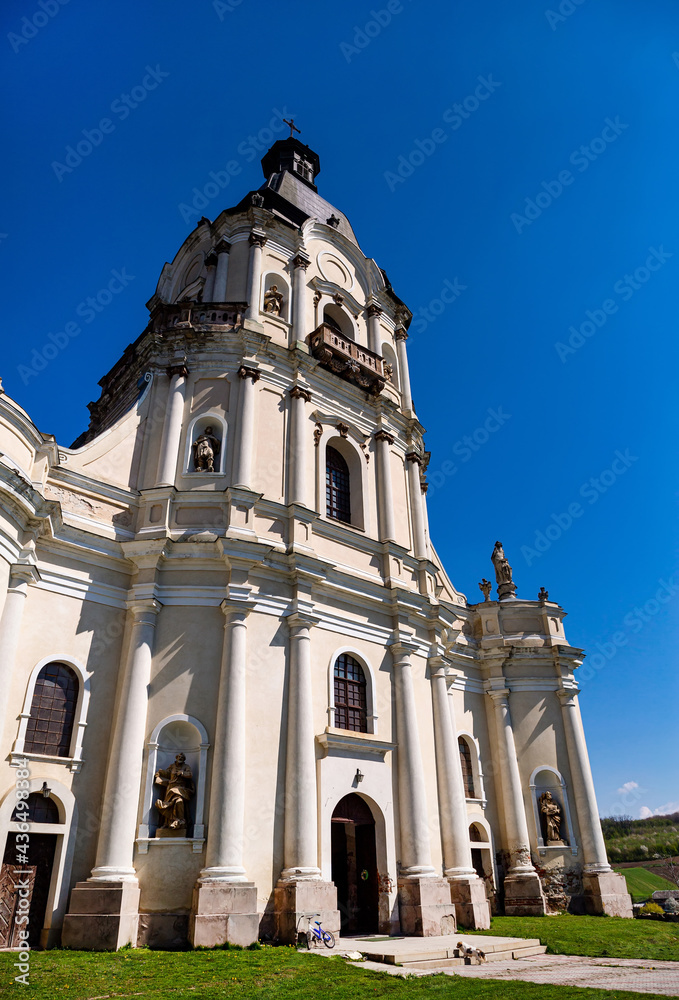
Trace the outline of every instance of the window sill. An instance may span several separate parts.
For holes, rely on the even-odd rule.
[[[471,798],[467,797],[466,800],[467,805],[478,805],[481,809],[485,809],[487,805],[487,799],[477,798]]]
[[[81,759],[51,755],[46,755],[28,752],[18,752],[12,751],[9,758],[10,766],[16,767],[20,767],[24,760],[52,764],[61,764],[67,766],[70,771],[76,773],[81,770],[83,763]]]
[[[384,758],[387,752],[394,749],[397,744],[380,739],[373,734],[331,728],[327,728],[324,733],[317,735],[316,739],[325,752],[324,757],[332,751],[348,751],[353,755],[364,754]]]

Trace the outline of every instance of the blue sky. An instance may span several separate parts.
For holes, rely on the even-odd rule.
[[[495,538],[502,539],[522,597],[533,598],[541,585],[566,609],[569,641],[590,651],[592,666],[583,669],[581,702],[602,814],[679,809],[676,744],[678,611],[676,376],[679,261],[679,208],[676,185],[679,144],[679,10],[671,0],[610,0],[447,3],[419,0],[283,5],[266,0],[172,2],[6,0],[2,7],[3,137],[0,249],[5,286],[2,373],[4,389],[27,409],[40,429],[68,445],[87,424],[86,403],[98,397],[97,381],[143,328],[159,272],[203,213],[212,218],[263,181],[255,144],[266,143],[268,123],[277,110],[294,115],[305,141],[321,155],[320,192],[349,215],[365,253],[376,259],[416,315],[409,344],[414,398],[432,451],[429,513],[433,538],[455,585],[476,602]],[[189,211],[194,195],[231,161],[238,165],[227,186],[198,212]],[[126,277],[108,305],[92,315],[85,301],[107,287],[114,270]],[[87,136],[96,143],[81,157],[66,154]]]

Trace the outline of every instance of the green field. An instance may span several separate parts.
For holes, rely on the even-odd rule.
[[[627,868],[623,869],[613,869],[625,876],[628,890],[635,902],[644,901],[650,898],[655,890],[676,890],[677,886],[669,881],[645,868]]]
[[[579,955],[595,957],[630,958],[679,961],[679,924],[654,921],[563,914],[556,916],[534,917],[493,917],[490,931],[480,933],[523,938],[539,938],[542,944],[546,945],[549,953]]]
[[[21,997],[27,1000],[102,1000],[106,998],[132,998],[146,1000],[214,1000],[218,998],[282,1000],[393,1000],[495,1000],[500,995],[507,1000],[639,1000],[639,993],[531,984],[517,981],[476,980],[440,975],[402,978],[349,965],[339,957],[330,959],[298,953],[294,948],[266,948],[256,951],[153,952],[142,950],[101,953],[51,951],[31,954],[30,986],[13,984],[15,953],[0,953],[0,997]],[[643,1000],[662,1000],[658,995],[646,993]]]

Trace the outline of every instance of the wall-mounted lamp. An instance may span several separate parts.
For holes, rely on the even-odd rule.
[[[361,782],[363,780],[364,776],[360,769],[357,769],[355,776],[355,781],[357,784]]]
[[[41,790],[42,794],[45,799],[49,799],[51,794],[51,788],[48,787],[46,781],[44,781]]]

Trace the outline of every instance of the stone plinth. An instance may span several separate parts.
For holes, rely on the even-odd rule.
[[[436,877],[398,879],[398,887],[401,933],[410,936],[426,937],[453,934],[456,929],[455,906],[451,900],[451,891],[449,882],[445,879]]]
[[[337,937],[340,931],[340,914],[337,908],[337,891],[334,883],[313,879],[279,884],[274,891],[276,938],[280,943],[296,944],[300,933],[306,934],[308,925],[307,917],[311,914],[319,914],[313,919],[320,920],[323,929],[331,932]]]
[[[139,917],[137,943],[137,947],[147,947],[151,949],[166,950],[181,950],[186,948],[188,937],[188,931],[189,917],[188,913],[146,913],[140,912]]]
[[[458,926],[470,929],[481,930],[489,929],[491,917],[489,902],[487,898],[485,884],[480,878],[475,879],[450,879],[450,896],[455,908],[455,913]]]
[[[627,890],[626,880],[623,875],[611,871],[597,874],[583,874],[583,882],[585,909],[588,914],[615,916],[631,918],[633,915],[631,898]]]
[[[257,891],[254,883],[205,883],[196,885],[193,892],[192,910],[189,920],[189,941],[193,947],[215,947],[228,943],[245,947],[257,941],[259,929],[259,915],[257,911]]]
[[[71,893],[69,911],[64,918],[62,933],[62,947],[80,950],[116,950],[127,944],[137,945],[140,889],[136,882],[107,882],[78,882]]]
[[[545,915],[547,911],[547,905],[546,900],[539,877],[536,872],[508,875],[504,881],[504,913],[508,916],[538,916]]]

